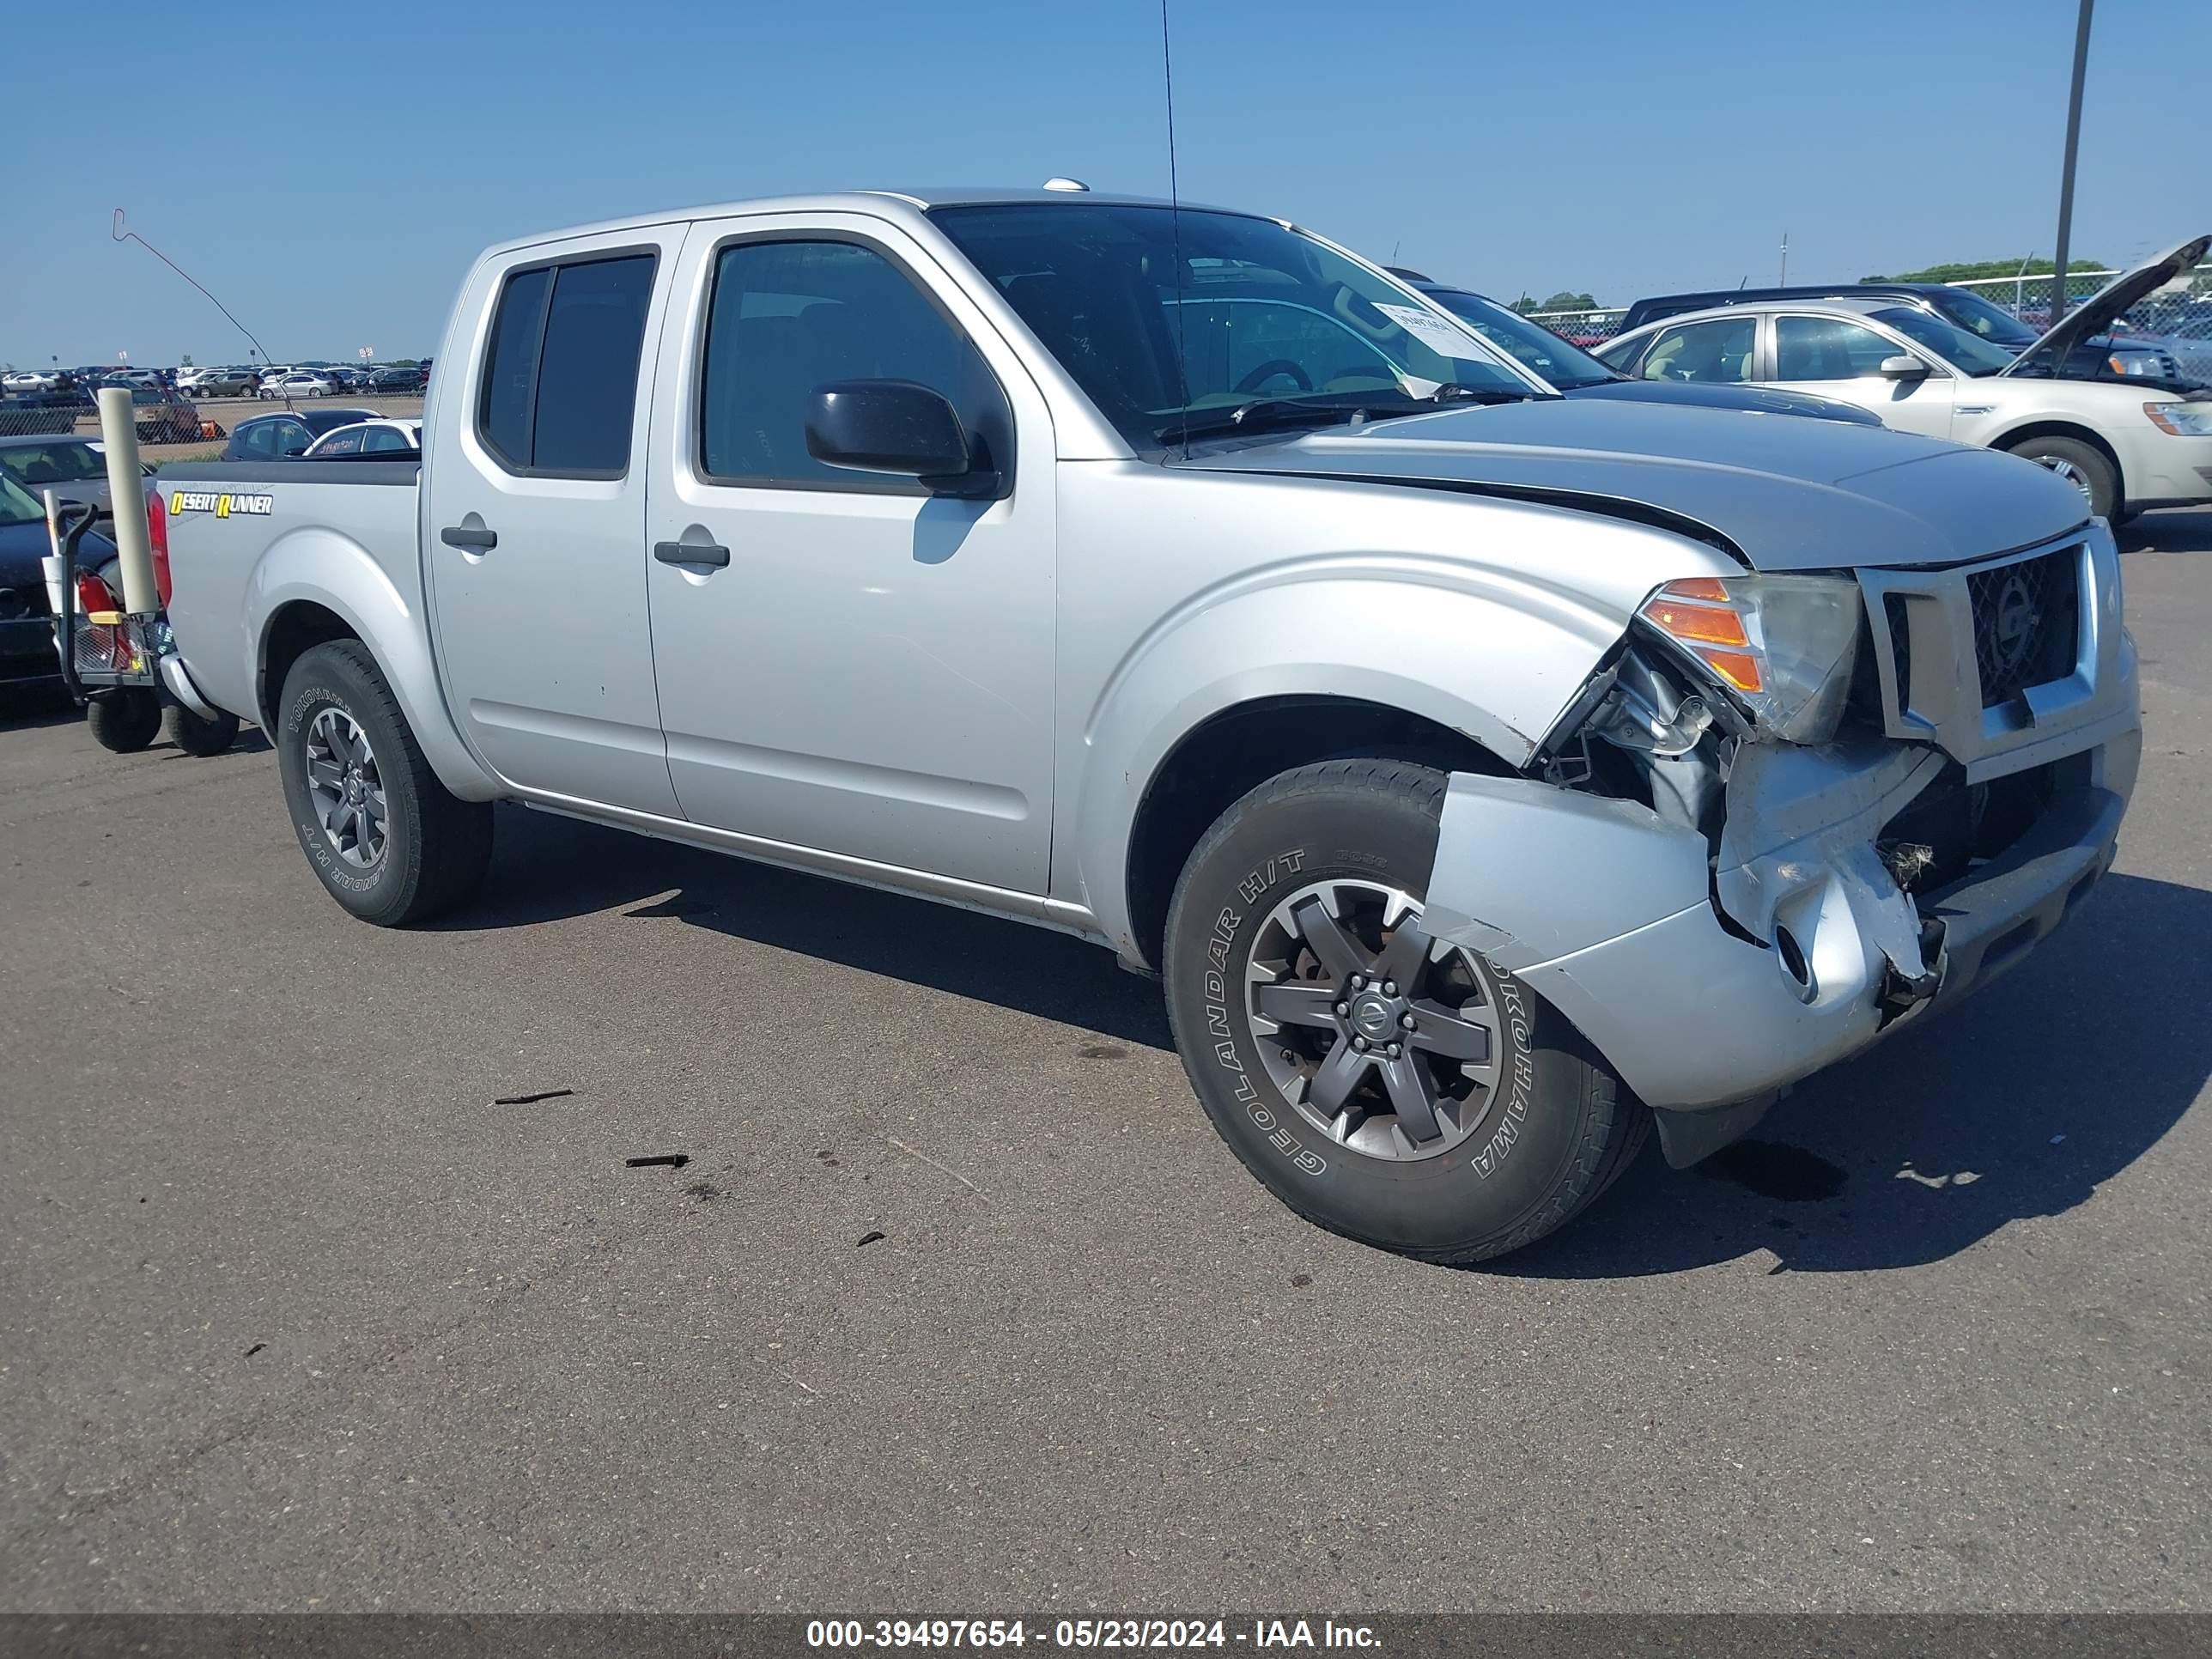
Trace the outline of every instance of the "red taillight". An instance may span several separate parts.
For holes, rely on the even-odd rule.
[[[147,495],[148,525],[151,560],[160,605],[166,608],[171,599],[172,581],[167,532],[167,514],[161,490],[157,488]]]
[[[87,616],[97,613],[115,614],[122,610],[120,602],[105,580],[91,572],[80,572],[76,578],[76,600],[79,611]]]

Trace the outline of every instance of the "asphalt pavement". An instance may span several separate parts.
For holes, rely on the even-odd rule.
[[[1565,1234],[1484,1271],[1421,1267],[1318,1232],[1273,1202],[1216,1140],[1170,1051],[1156,990],[1091,948],[1042,932],[511,810],[483,902],[438,929],[384,933],[344,917],[299,856],[258,733],[222,758],[103,753],[73,713],[17,699],[0,710],[0,1599],[8,1610],[680,1608],[960,1614],[1473,1609],[2212,1609],[2212,514],[2163,514],[2124,532],[2129,613],[2145,659],[2146,761],[2115,875],[2026,965],[1952,1014],[1805,1085],[1717,1170],[1671,1173],[1652,1155]],[[1726,1008],[1684,1042],[1727,1042]]]

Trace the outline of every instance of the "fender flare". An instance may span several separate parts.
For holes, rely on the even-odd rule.
[[[510,793],[467,748],[447,709],[424,617],[374,557],[352,539],[326,528],[306,527],[285,534],[264,551],[248,583],[245,607],[251,622],[256,688],[264,707],[271,705],[282,689],[263,685],[271,623],[286,606],[298,601],[314,605],[339,617],[368,649],[387,682],[429,764],[445,787],[463,799],[494,799]]]
[[[1227,596],[1206,595],[1147,634],[1112,676],[1086,720],[1064,872],[1106,939],[1127,957],[1136,952],[1128,883],[1131,837],[1139,807],[1160,769],[1185,738],[1213,718],[1243,704],[1283,696],[1324,696],[1366,702],[1416,714],[1463,733],[1515,769],[1527,764],[1542,735],[1626,629],[1626,623],[1557,591],[1495,580],[1456,567],[1448,585],[1426,580],[1415,566],[1256,582]]]

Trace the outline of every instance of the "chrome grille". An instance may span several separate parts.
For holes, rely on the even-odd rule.
[[[2080,555],[2077,549],[2065,550],[1966,574],[1973,624],[1975,657],[1984,709],[2005,703],[2031,687],[2064,678],[2075,670],[2080,641]]]

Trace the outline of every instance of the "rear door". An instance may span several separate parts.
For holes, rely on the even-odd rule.
[[[1872,410],[1893,428],[1948,440],[1951,434],[1957,380],[1905,343],[1873,327],[1836,316],[1781,313],[1772,316],[1771,383],[1781,388],[1848,402]],[[1889,380],[1878,372],[1882,362],[1899,356],[1913,356],[1929,370],[1919,380]]]
[[[703,825],[996,888],[1042,894],[1049,853],[1054,611],[1054,459],[1049,412],[1019,360],[932,253],[896,226],[859,216],[757,216],[696,225],[678,280],[683,306],[663,355],[648,531],[653,643],[671,769],[685,813]],[[945,395],[1006,482],[997,500],[934,495],[917,480],[832,468],[809,453],[804,426],[811,392],[830,381],[884,379],[915,381]]]
[[[516,787],[669,817],[679,816],[660,733],[647,605],[645,519],[649,379],[669,276],[686,233],[679,223],[564,241],[486,264],[471,278],[457,314],[468,349],[436,387],[435,457],[425,468],[425,549],[448,700],[464,733],[488,767]]]

